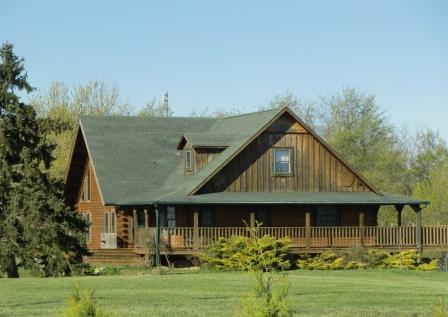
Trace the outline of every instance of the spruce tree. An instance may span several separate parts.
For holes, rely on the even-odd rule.
[[[87,253],[82,240],[82,233],[86,228],[86,223],[77,215],[68,211],[64,203],[62,191],[62,183],[51,179],[47,173],[53,159],[52,152],[54,146],[46,142],[45,133],[48,129],[49,122],[37,118],[34,108],[20,101],[17,91],[30,93],[33,89],[27,80],[27,74],[24,68],[24,59],[16,56],[13,51],[13,45],[5,42],[0,49],[0,210],[0,269],[9,277],[18,277],[18,267],[22,266],[42,276],[67,274],[71,263],[81,260],[82,255]]]

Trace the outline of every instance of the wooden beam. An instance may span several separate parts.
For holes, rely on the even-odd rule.
[[[148,210],[146,209],[144,209],[144,214],[145,220],[144,218],[145,224],[145,231],[146,233],[146,228],[147,228],[149,223],[148,219],[149,221],[148,216]]]
[[[134,208],[133,212],[132,225],[132,235],[134,243],[135,243],[136,237],[137,221],[137,212]]]
[[[156,205],[154,206],[155,212],[155,220],[156,224],[155,239],[155,260],[156,266],[160,267],[160,218],[158,205]]]
[[[255,227],[255,213],[256,212],[252,211],[250,213],[250,227],[253,228]]]
[[[199,249],[199,213],[196,209],[193,214],[193,220],[194,226],[193,231],[193,239],[194,249]]]
[[[419,249],[420,257],[420,261],[421,261],[423,250],[423,239],[422,220],[422,214],[420,205],[411,205],[411,207],[416,213],[416,229],[417,247],[418,251]]]
[[[361,246],[364,246],[364,240],[365,232],[364,234],[365,229],[364,227],[365,219],[365,215],[364,211],[361,211],[359,214],[359,241]]]
[[[400,226],[402,225],[402,211],[404,206],[402,205],[395,205],[395,207],[397,211],[397,225]]]
[[[311,233],[311,226],[310,211],[306,211],[305,218],[305,225],[306,229],[305,231],[306,247],[308,248],[310,247]]]

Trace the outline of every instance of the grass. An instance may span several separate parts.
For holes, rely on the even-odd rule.
[[[77,281],[96,290],[96,298],[105,309],[114,312],[118,316],[233,316],[242,294],[249,290],[254,278],[244,273],[202,273],[196,273],[169,275],[138,275],[40,279],[36,278],[25,278],[14,280],[0,279],[0,316],[52,316],[60,311],[72,289],[73,282]],[[448,274],[440,272],[358,270],[360,271],[296,271],[288,273],[291,284],[291,297],[299,311],[299,316],[428,316],[440,298],[448,304]]]

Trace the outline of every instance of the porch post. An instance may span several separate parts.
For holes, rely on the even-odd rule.
[[[404,206],[402,205],[395,205],[395,209],[397,210],[397,225],[401,227],[402,225],[402,211]]]
[[[159,267],[160,265],[160,218],[158,205],[154,205],[155,213],[156,230],[155,233],[155,258],[156,266]]]
[[[418,205],[411,205],[412,209],[416,212],[416,231],[417,247],[418,251],[419,250],[420,255],[420,259],[421,261],[423,250],[423,242],[422,217],[421,212],[422,208]]]
[[[364,211],[361,211],[359,214],[359,241],[361,246],[364,246],[364,221],[365,215]]]
[[[256,212],[252,211],[250,213],[250,227],[253,228],[255,227],[255,213]]]
[[[136,237],[137,221],[137,212],[134,208],[133,210],[132,227],[132,234],[134,245],[135,247]]]
[[[147,229],[146,229],[148,226],[149,221],[148,220],[148,210],[146,209],[144,209],[144,215],[145,229],[145,233]]]
[[[309,248],[310,246],[311,230],[311,226],[310,211],[306,211],[305,218],[305,231],[306,247]]]
[[[196,209],[193,214],[193,222],[194,226],[193,231],[193,239],[194,249],[198,250],[199,248],[199,213]]]

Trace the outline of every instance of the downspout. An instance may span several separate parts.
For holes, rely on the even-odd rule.
[[[157,203],[154,204],[155,216],[156,227],[155,238],[155,262],[157,267],[160,267],[160,220],[159,209]]]

